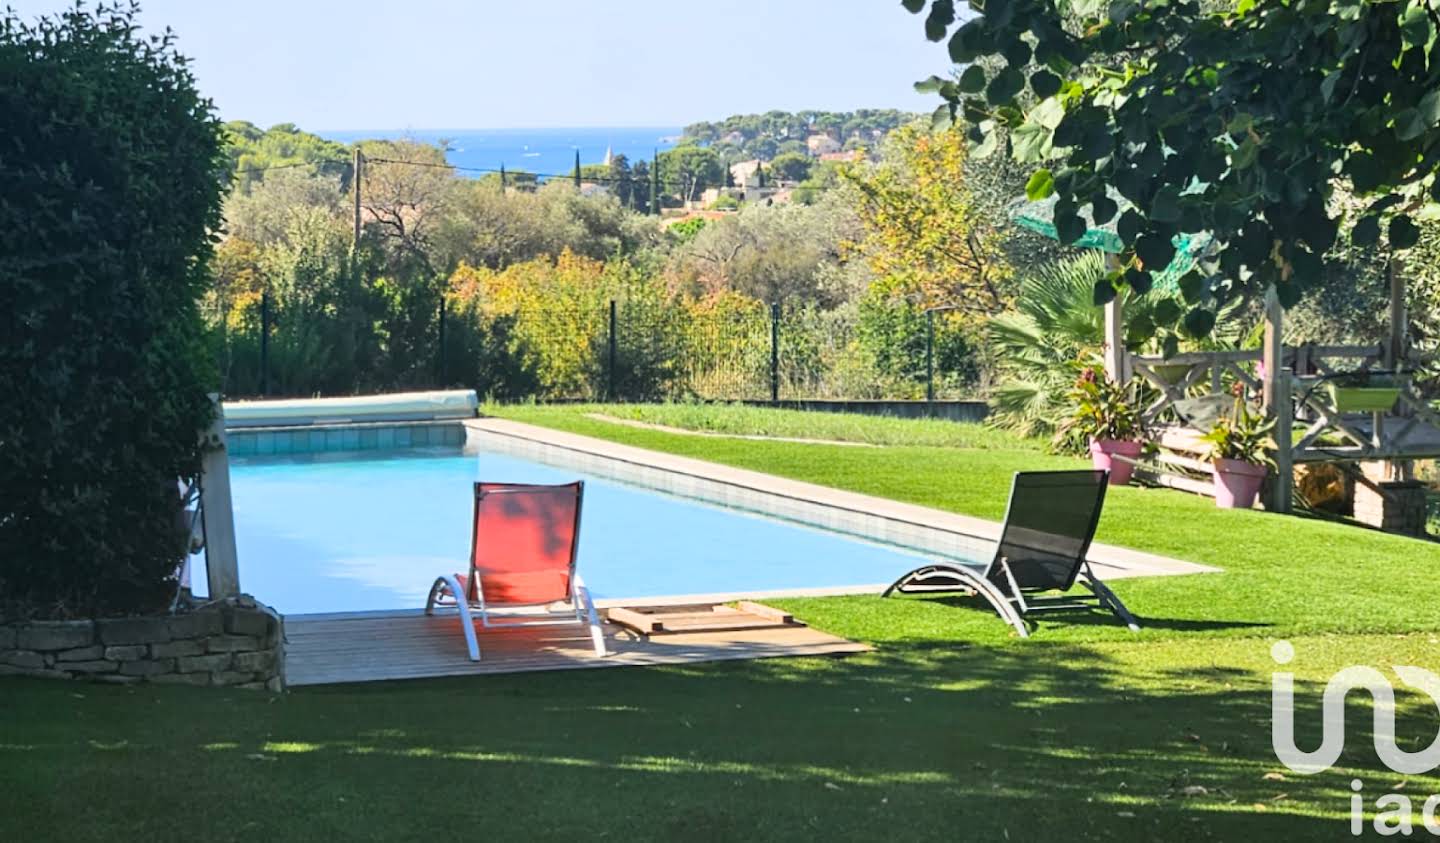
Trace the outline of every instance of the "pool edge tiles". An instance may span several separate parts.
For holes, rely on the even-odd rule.
[[[988,560],[999,537],[1001,524],[977,518],[634,447],[507,420],[486,417],[465,421],[467,449],[481,448],[722,507],[756,513],[918,553],[955,559]],[[1219,572],[1219,568],[1098,543],[1092,545],[1089,559],[1103,579]]]
[[[281,456],[328,452],[379,451],[419,447],[461,447],[464,443],[467,431],[461,420],[329,423],[282,426],[232,427],[226,429],[226,447],[232,457]]]

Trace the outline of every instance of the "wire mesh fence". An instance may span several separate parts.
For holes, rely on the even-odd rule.
[[[602,302],[596,307],[553,306],[501,314],[453,310],[437,298],[431,307],[417,307],[410,318],[379,326],[336,308],[323,313],[278,313],[267,296],[242,316],[211,313],[211,339],[225,394],[234,397],[293,397],[440,388],[472,388],[481,395],[506,400],[654,402],[672,400],[758,401],[956,398],[973,388],[974,366],[967,346],[957,356],[954,330],[936,324],[932,314],[909,315],[898,330],[895,319],[866,322],[854,313],[766,304],[748,300],[717,306],[677,307],[649,302]]]

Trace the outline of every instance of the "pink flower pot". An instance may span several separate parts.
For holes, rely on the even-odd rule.
[[[1266,466],[1235,459],[1219,458],[1211,465],[1216,495],[1216,503],[1219,508],[1252,508],[1259,492],[1268,474],[1268,470]]]
[[[1131,463],[1112,459],[1112,454],[1135,460],[1142,453],[1143,445],[1140,441],[1100,439],[1090,439],[1090,451],[1094,468],[1098,470],[1109,470],[1109,485],[1127,485],[1131,478],[1134,467]]]

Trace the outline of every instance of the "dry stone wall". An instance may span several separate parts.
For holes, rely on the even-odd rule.
[[[161,616],[83,620],[0,623],[0,674],[119,683],[151,682],[203,686],[221,686],[280,691],[284,688],[284,639],[282,618],[272,609],[244,595]]]

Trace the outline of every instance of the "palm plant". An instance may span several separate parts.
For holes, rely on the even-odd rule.
[[[1086,251],[1041,268],[1022,279],[1015,309],[992,318],[988,326],[989,349],[996,363],[998,378],[990,397],[992,424],[1029,436],[1053,436],[1074,410],[1069,391],[1084,369],[1100,365],[1104,339],[1104,310],[1094,304],[1094,287],[1108,272],[1104,253]],[[1155,318],[1156,309],[1182,307],[1175,293],[1152,292],[1126,301],[1127,346],[1134,350],[1151,338],[1141,329],[1166,320]],[[1233,347],[1239,340],[1239,303],[1223,309],[1215,332],[1203,342],[1204,347]]]
[[[992,423],[1028,436],[1052,436],[1070,412],[1069,390],[1084,368],[1098,364],[1103,341],[1103,309],[1093,306],[1093,286],[1107,271],[1103,254],[1088,251],[1039,269],[1023,280],[1015,309],[992,318],[988,326],[989,343],[1000,377],[991,394]]]

